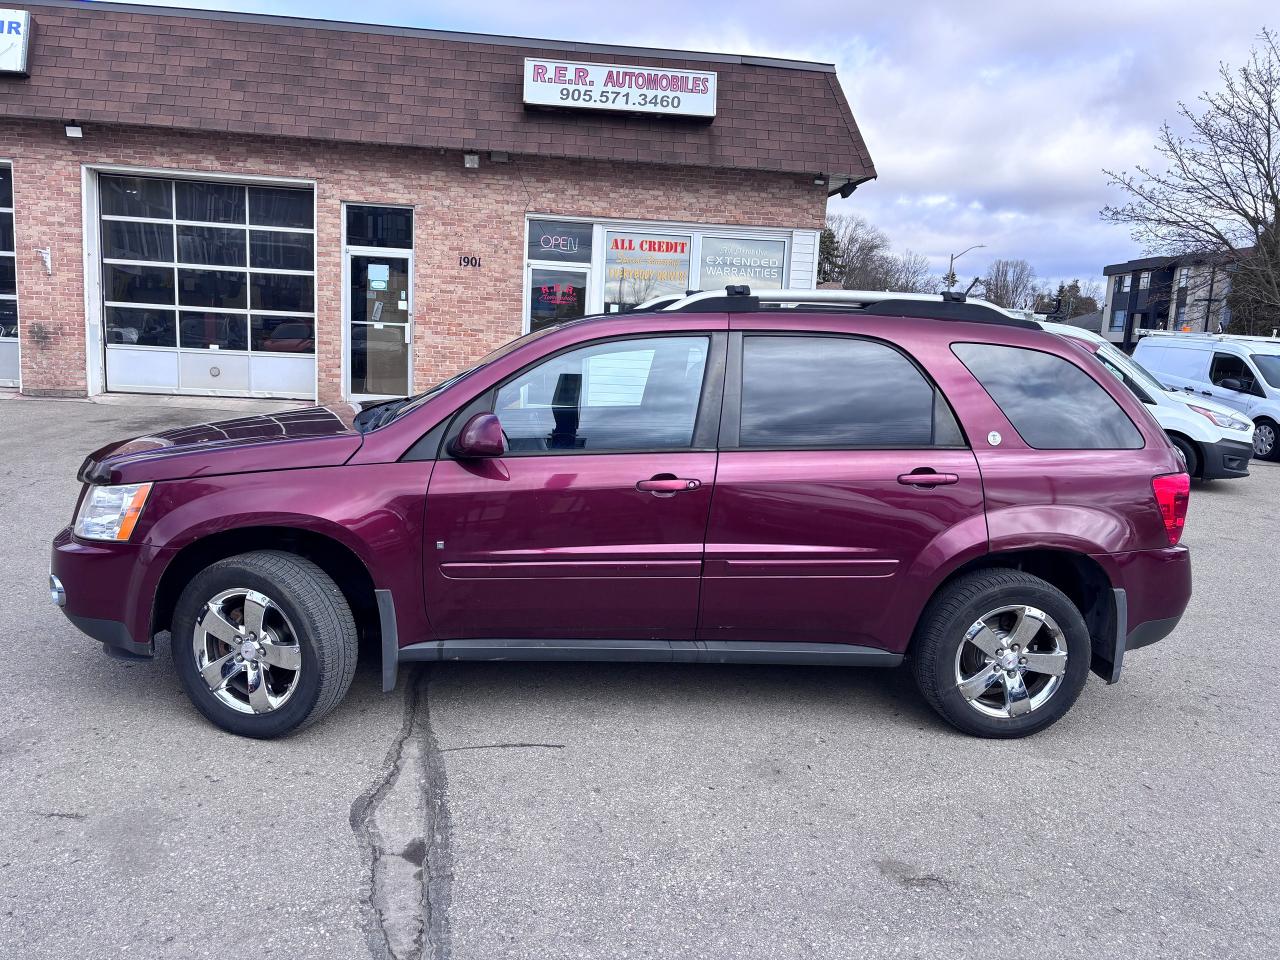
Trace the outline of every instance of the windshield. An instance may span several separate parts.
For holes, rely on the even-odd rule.
[[[1274,387],[1280,388],[1280,355],[1255,353],[1250,356],[1268,384]]]
[[[1109,343],[1100,346],[1098,353],[1113,365],[1128,374],[1131,378],[1149,389],[1167,391],[1166,387],[1139,363]]]
[[[442,392],[516,349],[552,331],[556,327],[552,326],[530,333],[508,342],[488,354],[472,365],[421,393],[409,397],[392,399],[365,409],[355,418],[355,426],[361,433],[381,427],[416,409]]]

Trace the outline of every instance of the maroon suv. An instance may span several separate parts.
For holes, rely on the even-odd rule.
[[[149,656],[167,635],[181,681],[199,711],[227,731],[272,738],[326,715],[348,690],[362,637],[380,656],[385,690],[403,662],[454,660],[600,660],[894,666],[907,659],[929,704],[956,727],[981,736],[1024,736],[1054,723],[1075,701],[1091,670],[1114,683],[1126,651],[1158,641],[1174,629],[1190,598],[1190,556],[1179,544],[1189,493],[1183,464],[1143,405],[1081,348],[988,305],[945,298],[866,297],[856,303],[777,305],[735,289],[654,309],[559,324],[522,337],[426,393],[362,408],[315,408],[173,430],[103,447],[84,462],[75,522],[54,541],[50,589],[73,624],[118,655]]]

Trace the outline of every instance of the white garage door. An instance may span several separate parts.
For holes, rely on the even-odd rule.
[[[314,207],[312,189],[102,174],[98,182],[101,240],[101,280],[107,390],[310,399],[315,396],[315,340]]]

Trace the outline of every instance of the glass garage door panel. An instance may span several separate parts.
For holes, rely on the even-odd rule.
[[[19,380],[18,313],[16,266],[16,250],[11,169],[8,164],[0,163],[0,386],[18,386]]]
[[[182,179],[100,175],[99,201],[103,326],[108,390],[312,398],[315,393],[315,343],[314,200],[311,188],[273,187]]]

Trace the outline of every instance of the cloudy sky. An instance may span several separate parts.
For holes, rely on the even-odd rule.
[[[516,0],[446,4],[420,0],[247,0],[174,0],[169,4],[527,36],[789,57],[833,62],[877,165],[880,180],[864,185],[849,199],[832,201],[831,212],[862,214],[889,234],[896,247],[927,255],[940,273],[949,254],[980,243],[956,268],[962,277],[981,273],[993,257],[1026,257],[1044,278],[1099,277],[1102,265],[1141,254],[1124,230],[1101,224],[1096,213],[1110,198],[1101,168],[1125,168],[1149,158],[1158,123],[1174,116],[1177,104],[1214,85],[1219,61],[1241,62],[1262,26],[1280,27],[1280,14],[1265,0],[1220,0],[1212,4],[1167,0],[1074,0],[1068,3],[991,0],[987,3],[855,2],[815,5],[764,0],[666,0],[567,2]]]

